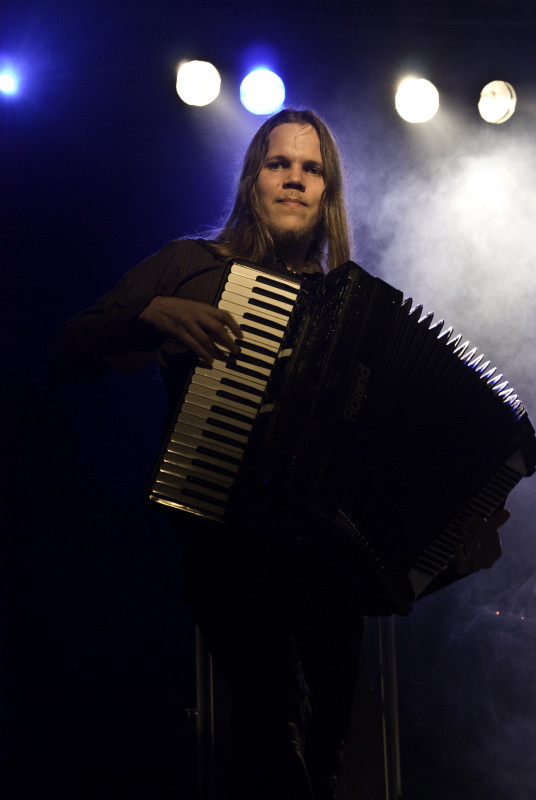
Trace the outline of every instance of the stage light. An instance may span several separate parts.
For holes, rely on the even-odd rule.
[[[285,97],[285,88],[282,79],[269,69],[262,67],[254,70],[245,77],[240,86],[240,99],[245,108],[253,114],[264,115],[275,113],[282,107]]]
[[[10,71],[4,71],[0,73],[0,92],[7,95],[12,95],[16,93],[18,88],[18,84],[16,76]]]
[[[512,86],[506,82],[496,80],[488,84],[483,88],[478,105],[479,112],[482,118],[487,122],[495,124],[500,124],[508,120],[514,113],[517,99],[516,94]]]
[[[429,80],[417,78],[409,77],[401,82],[398,87],[395,98],[395,106],[398,113],[405,121],[412,123],[423,123],[428,121],[434,117],[439,107],[439,95],[435,86]]]
[[[214,101],[220,93],[221,79],[218,71],[210,62],[198,61],[182,61],[177,72],[176,90],[180,98],[188,105],[203,106],[207,105]]]

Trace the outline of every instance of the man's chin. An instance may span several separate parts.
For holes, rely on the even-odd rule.
[[[272,226],[269,230],[275,245],[276,250],[301,249],[299,250],[308,249],[314,237],[314,230],[307,228]]]

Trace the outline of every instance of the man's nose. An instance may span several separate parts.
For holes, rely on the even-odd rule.
[[[301,171],[296,168],[290,170],[286,180],[284,183],[284,188],[293,188],[303,192],[305,189],[305,185]]]

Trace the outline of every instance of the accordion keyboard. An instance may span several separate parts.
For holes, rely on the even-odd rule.
[[[280,352],[280,346],[299,291],[299,280],[235,261],[226,277],[217,306],[231,313],[242,329],[243,339],[239,341],[240,355],[235,357],[228,354],[216,359],[210,368],[198,365],[192,374],[177,417],[154,476],[149,496],[153,501],[218,520],[223,518],[254,420],[261,405],[265,388],[276,360],[290,354]]]

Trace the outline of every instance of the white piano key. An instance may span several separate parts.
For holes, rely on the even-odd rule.
[[[216,404],[224,406],[234,411],[245,415],[253,419],[257,412],[257,407],[252,407],[245,405],[238,400],[233,400],[227,397],[218,396],[221,387],[209,387],[201,386],[192,382],[189,389],[188,394],[191,398],[192,403],[198,402],[205,407],[210,407]]]
[[[242,315],[247,312],[277,321],[282,325],[286,325],[288,321],[289,313],[285,313],[283,309],[278,309],[277,305],[261,298],[250,297],[246,305],[243,297],[227,289],[222,292],[220,304],[218,302],[218,308],[223,308],[223,303],[228,303],[233,305],[242,309]],[[261,302],[270,305],[270,309],[260,305]]]
[[[245,380],[253,379],[263,381],[266,383],[270,376],[275,358],[270,360],[256,358],[256,354],[244,351],[237,356],[229,358],[225,360],[216,358],[212,365],[212,369],[218,369],[230,376],[244,376]]]
[[[240,465],[240,460],[231,461],[222,457],[222,454],[215,451],[209,451],[209,448],[203,448],[199,447],[198,443],[193,444],[182,440],[180,443],[172,442],[168,445],[164,458],[168,459],[172,462],[175,457],[179,457],[188,459],[192,462],[198,460],[202,461],[213,466],[223,474],[227,473],[232,475],[237,473]]]
[[[181,415],[175,426],[174,431],[176,435],[180,435],[182,431],[187,434],[206,438],[207,441],[215,441],[224,446],[238,450],[242,452],[247,442],[247,436],[222,430],[222,428],[208,423],[203,424],[202,418],[197,416],[185,413]]]
[[[160,474],[165,473],[176,475],[184,469],[190,476],[197,475],[222,486],[222,488],[230,488],[234,483],[235,479],[235,475],[226,475],[217,469],[217,465],[202,461],[202,459],[194,459],[175,453],[168,452],[163,461],[160,470]]]
[[[245,308],[232,300],[223,299],[218,305],[218,307],[233,314],[237,321],[241,325],[248,324],[256,329],[256,335],[260,337],[264,334],[269,334],[277,336],[279,342],[282,338],[288,321],[284,316],[267,313],[262,313],[259,309],[249,308]],[[248,319],[245,314],[251,315],[256,319]]]
[[[283,293],[271,287],[253,282],[248,285],[247,281],[244,283],[231,281],[226,284],[225,292],[244,299],[235,301],[239,303],[243,302],[248,306],[254,302],[252,301],[259,300],[280,309],[281,314],[287,316],[291,313],[292,307],[292,302],[290,298]]]
[[[225,360],[230,368],[234,362],[247,366],[250,365],[253,367],[257,366],[268,369],[270,372],[276,359],[277,354],[274,350],[266,352],[263,348],[247,341],[240,343],[240,354],[236,356],[232,356]]]
[[[221,407],[221,410],[213,405],[210,401],[206,400],[206,405],[202,405],[198,402],[194,402],[194,396],[188,393],[184,400],[181,413],[194,415],[204,420],[212,420],[221,422],[223,426],[229,426],[234,429],[238,429],[246,433],[250,431],[252,427],[253,421],[250,416],[248,419],[238,418],[233,409]]]
[[[175,428],[177,429],[172,432],[166,449],[172,450],[184,441],[192,448],[199,448],[200,452],[206,449],[213,453],[215,457],[219,457],[223,463],[228,462],[232,464],[241,461],[244,451],[244,447],[240,444],[235,443],[233,444],[217,441],[203,435],[202,428],[191,426],[181,422],[177,422]]]
[[[258,294],[259,297],[264,297],[272,299],[277,302],[281,303],[282,308],[291,309],[295,303],[296,293],[288,290],[282,285],[274,285],[271,283],[265,283],[257,279],[253,279],[234,274],[230,274],[226,287],[231,291],[248,297],[252,294]]]
[[[263,392],[258,386],[247,385],[246,383],[226,377],[221,381],[217,381],[204,375],[198,374],[197,369],[192,378],[191,386],[200,386],[215,393],[220,392],[232,395],[233,401],[237,403],[241,401],[245,408],[249,407],[253,410],[257,408],[262,400]]]
[[[223,517],[225,510],[225,506],[229,497],[228,493],[222,493],[220,494],[194,486],[186,481],[179,483],[173,483],[158,479],[153,486],[153,493],[174,500],[180,507],[204,510],[212,513],[219,517]]]
[[[196,367],[196,374],[206,377],[212,377],[212,379],[220,380],[225,377],[241,381],[246,379],[234,369],[232,369],[226,364],[224,364],[220,361],[214,361],[211,368],[203,367]],[[264,390],[267,383],[267,377],[260,375],[248,375],[247,380],[254,387]]]
[[[242,440],[246,441],[252,426],[240,420],[234,420],[227,417],[224,414],[210,411],[208,415],[201,409],[191,404],[185,405],[181,411],[180,419],[188,424],[204,428],[207,432],[210,430],[237,441],[239,444]]]
[[[237,308],[235,304],[225,303],[221,308],[231,312],[235,320],[242,330],[243,338],[238,340],[238,346],[244,340],[248,342],[265,348],[277,355],[284,333],[284,329],[278,322],[278,327],[267,325],[260,322],[245,318]]]
[[[268,277],[270,281],[276,282],[279,285],[284,286],[286,291],[293,292],[296,296],[299,290],[299,281],[290,277],[277,273],[270,273]],[[261,276],[258,270],[239,263],[234,263],[231,268],[231,274],[243,276],[249,278],[253,274],[257,280]]]
[[[239,343],[241,358],[256,359],[272,368],[279,355],[277,351],[266,348],[258,343],[254,343],[249,340],[245,339]]]
[[[208,494],[212,497],[216,498],[225,499],[229,494],[228,487],[207,477],[191,475],[186,468],[176,465],[174,472],[168,469],[159,471],[158,478],[160,483],[179,488],[187,488],[200,493]]]

